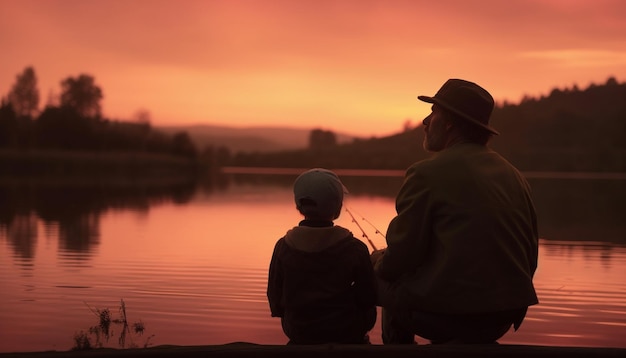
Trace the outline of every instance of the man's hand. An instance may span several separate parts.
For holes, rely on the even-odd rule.
[[[370,259],[373,266],[375,266],[378,261],[382,258],[384,254],[386,249],[377,249],[379,250],[374,250],[370,255]]]

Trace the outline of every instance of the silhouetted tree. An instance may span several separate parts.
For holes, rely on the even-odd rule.
[[[200,163],[204,163],[213,168],[221,166],[226,163],[230,160],[230,150],[226,147],[216,147],[213,145],[207,145],[199,152],[198,157]]]
[[[173,152],[172,154],[180,156],[192,157],[196,156],[197,152],[196,148],[187,132],[179,132],[174,134],[172,140]]]
[[[151,118],[151,112],[145,109],[139,109],[134,113],[133,118],[136,122],[141,124],[148,128],[150,128]]]
[[[403,132],[407,132],[413,129],[414,128],[412,124],[410,119],[406,119],[403,125],[403,129],[402,130]]]
[[[4,148],[13,146],[16,136],[18,122],[17,121],[17,116],[12,105],[8,101],[2,100],[2,102],[0,105],[0,148]]]
[[[7,99],[3,99],[0,104],[0,148],[25,149],[33,147],[33,133],[34,121],[29,117],[17,115],[12,104]]]
[[[615,86],[619,85],[619,84],[615,77],[609,77],[605,85],[608,86]]]
[[[315,129],[311,131],[309,138],[309,148],[314,150],[319,149],[327,148],[329,147],[333,147],[337,145],[337,140],[336,136],[334,132],[320,129]]]
[[[22,73],[17,75],[16,81],[8,95],[8,99],[12,106],[17,116],[21,116],[32,117],[36,112],[38,108],[40,98],[37,86],[37,79],[33,67],[27,67]]]
[[[72,150],[93,150],[99,148],[99,144],[102,138],[99,136],[98,123],[94,118],[88,118],[82,117],[73,107],[47,107],[42,113],[36,121],[37,141],[40,148],[50,148]]]
[[[169,137],[163,133],[159,131],[152,131],[149,132],[145,142],[145,147],[147,151],[152,153],[171,154],[169,150],[170,146],[169,147],[170,142]]]
[[[224,146],[220,146],[216,149],[215,158],[216,164],[220,166],[226,164],[231,159],[232,155],[232,154],[229,148]]]
[[[75,110],[80,116],[89,117],[99,117],[101,110],[100,102],[103,97],[102,91],[95,83],[94,77],[82,73],[78,78],[69,77],[61,82],[62,92],[60,98],[60,105],[63,107],[69,107]]]

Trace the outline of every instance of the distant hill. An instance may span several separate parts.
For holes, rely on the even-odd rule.
[[[232,153],[243,152],[256,152],[263,153],[290,150],[307,149],[310,133],[313,128],[309,129],[282,127],[257,126],[255,127],[234,127],[198,124],[196,125],[166,126],[155,126],[156,129],[168,134],[172,134],[178,132],[187,132],[196,146],[201,150],[207,146],[220,147],[228,147]],[[347,143],[352,141],[358,137],[347,134],[334,132],[337,138],[338,143]]]

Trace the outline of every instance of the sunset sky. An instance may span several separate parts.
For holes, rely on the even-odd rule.
[[[433,95],[447,78],[465,78],[485,86],[498,101],[518,102],[524,95],[537,96],[550,93],[551,89],[604,83],[611,75],[621,82],[626,81],[626,1],[618,0],[397,0],[17,0],[0,0],[0,97],[6,97],[17,77],[28,65],[36,69],[42,109],[54,95],[59,95],[61,80],[83,74],[92,75],[103,92],[102,114],[110,119],[131,120],[140,109],[150,111],[152,125],[201,123],[234,126],[283,126],[325,129],[362,136],[385,135],[400,131],[407,120],[414,124],[428,113],[430,106],[415,99],[418,94]]]

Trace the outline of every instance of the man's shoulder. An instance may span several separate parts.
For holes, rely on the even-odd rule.
[[[436,170],[436,168],[448,166],[452,158],[449,153],[444,151],[435,153],[429,157],[416,162],[411,165],[407,170],[408,175],[422,172],[423,173],[431,173]],[[453,156],[456,157],[456,155]]]
[[[458,161],[466,161],[465,158],[473,156],[480,153],[484,154],[488,153],[492,155],[499,155],[487,146],[470,143],[460,143],[453,146],[432,154],[431,156],[427,158],[414,163],[411,167],[419,167],[417,168],[429,167],[444,166],[449,165]]]

